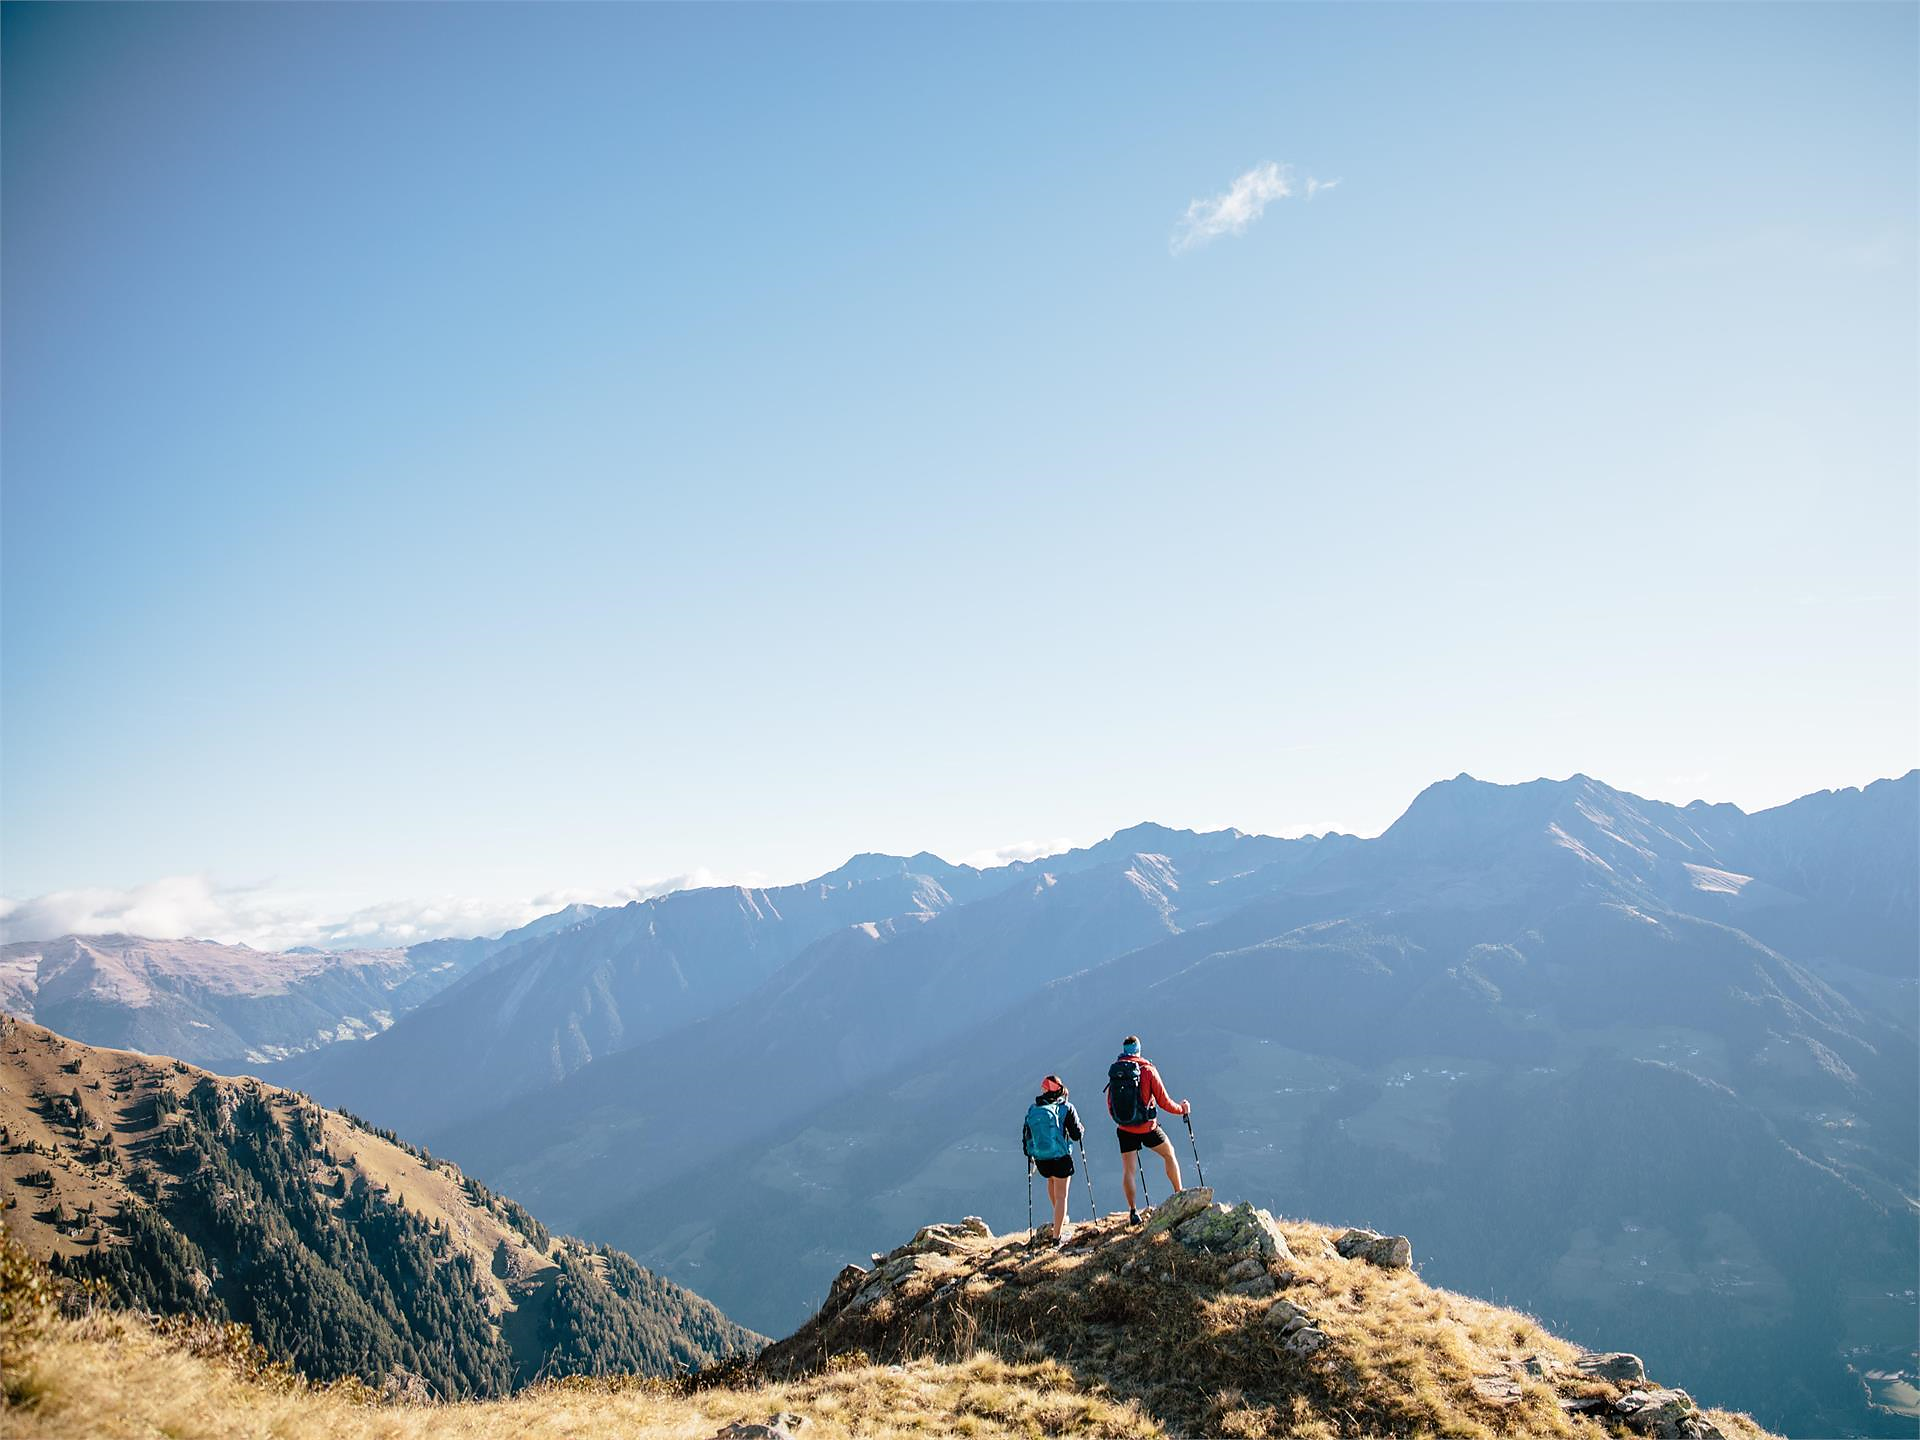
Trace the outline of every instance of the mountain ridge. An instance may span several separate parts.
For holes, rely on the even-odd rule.
[[[247,1325],[269,1355],[317,1381],[347,1376],[450,1396],[498,1394],[540,1375],[699,1365],[756,1347],[760,1341],[703,1300],[647,1273],[619,1251],[554,1236],[520,1206],[487,1190],[447,1162],[298,1095],[248,1079],[225,1079],[175,1060],[82,1045],[27,1022],[0,1014],[0,1212],[8,1235],[70,1280],[86,1283],[121,1305]]]
[[[922,1226],[905,1245],[842,1269],[807,1322],[755,1358],[755,1371],[779,1377],[810,1373],[851,1352],[885,1363],[917,1358],[954,1360],[979,1351],[1059,1362],[1081,1381],[1138,1407],[1174,1435],[1524,1434],[1533,1436],[1628,1433],[1682,1440],[1723,1440],[1764,1434],[1747,1415],[1703,1412],[1686,1392],[1655,1385],[1636,1354],[1589,1352],[1548,1333],[1529,1317],[1426,1285],[1415,1272],[1408,1238],[1275,1217],[1245,1201],[1229,1208],[1202,1186],[1168,1195],[1142,1226],[1117,1213],[1074,1225],[1059,1245],[1044,1231],[997,1235],[979,1217]]]
[[[368,1440],[400,1421],[420,1440],[550,1440],[592,1432],[650,1440],[941,1437],[995,1440],[1039,1434],[1130,1440],[1284,1435],[1324,1440],[1392,1434],[1676,1440],[1774,1440],[1747,1415],[1699,1407],[1688,1392],[1655,1383],[1637,1354],[1589,1351],[1552,1334],[1530,1317],[1423,1282],[1407,1238],[1282,1219],[1245,1203],[1227,1208],[1201,1187],[1168,1196],[1143,1227],[1116,1213],[1077,1224],[1058,1246],[1044,1233],[996,1234],[979,1218],[920,1226],[905,1244],[843,1268],[806,1324],[756,1356],[674,1380],[572,1379],[479,1404],[411,1403],[401,1412],[264,1373],[247,1343],[192,1327],[160,1329],[124,1313],[63,1320],[51,1307],[49,1288],[0,1243],[0,1333],[11,1367],[0,1405],[26,1440],[166,1434],[188,1440],[267,1433]]]
[[[1443,1283],[1512,1300],[1589,1340],[1640,1314],[1649,1357],[1785,1429],[1901,1434],[1860,1398],[1864,1386],[1896,1403],[1913,1358],[1914,1299],[1874,1282],[1915,1265],[1911,1213],[1920,1138],[1913,861],[1920,828],[1920,771],[1759,811],[1649,801],[1581,775],[1504,788],[1460,776],[1428,788],[1383,837],[1301,840],[1137,827],[1067,854],[936,880],[915,857],[854,857],[893,900],[890,917],[837,924],[732,996],[709,990],[689,1021],[587,1059],[555,1083],[502,1096],[482,1067],[400,1066],[356,1108],[387,1124],[426,1092],[446,1119],[418,1133],[489,1181],[713,1297],[765,1331],[788,1327],[865,1234],[964,1209],[1010,1225],[1008,1109],[1025,1105],[1038,1073],[1097,1078],[1120,1034],[1141,1030],[1178,1092],[1195,1097],[1210,1158],[1243,1194],[1283,1195],[1311,1213],[1361,1214],[1432,1238]],[[334,1062],[390,1055],[462,997],[453,990],[375,1041],[332,1047]],[[1631,1162],[1595,1168],[1588,1133]],[[1110,1142],[1091,1154],[1100,1181],[1114,1174]],[[1810,1351],[1794,1316],[1831,1338]],[[738,952],[741,977],[776,957]],[[450,1048],[479,1030],[450,1023]],[[499,964],[525,968],[538,944]],[[576,945],[592,924],[545,944]],[[1486,1243],[1493,1222],[1513,1243]]]

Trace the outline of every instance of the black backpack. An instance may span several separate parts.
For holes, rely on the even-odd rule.
[[[1156,1110],[1143,1102],[1141,1087],[1141,1062],[1121,1058],[1110,1066],[1107,1090],[1109,1114],[1118,1125],[1136,1125],[1150,1123],[1156,1118]]]

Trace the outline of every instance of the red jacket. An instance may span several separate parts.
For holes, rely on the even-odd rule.
[[[1180,1105],[1168,1095],[1156,1069],[1150,1061],[1140,1057],[1121,1055],[1116,1060],[1137,1065],[1140,1071],[1140,1085],[1142,1102],[1150,1107],[1164,1108],[1178,1114],[1184,1113]],[[1157,1118],[1141,1124],[1121,1125],[1116,1122],[1117,1128],[1128,1133],[1149,1134],[1156,1128]],[[1107,1101],[1110,1117],[1112,1113],[1112,1101],[1110,1093]]]

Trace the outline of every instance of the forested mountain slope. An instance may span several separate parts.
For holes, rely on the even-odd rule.
[[[0,1199],[9,1233],[68,1278],[94,1282],[115,1302],[166,1314],[242,1321],[272,1356],[319,1380],[350,1375],[448,1397],[499,1394],[542,1374],[672,1373],[753,1349],[759,1341],[699,1298],[648,1273],[621,1252],[555,1237],[521,1207],[491,1192],[453,1167],[295,1094],[251,1080],[226,1080],[177,1061],[81,1045],[37,1026],[0,1014]]]

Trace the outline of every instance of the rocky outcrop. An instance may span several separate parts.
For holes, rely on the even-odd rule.
[[[955,1254],[966,1254],[974,1241],[991,1237],[991,1231],[979,1217],[968,1217],[957,1223],[936,1223],[921,1228],[903,1250],[912,1254],[932,1253]]]
[[[1270,1273],[1265,1262],[1257,1256],[1248,1256],[1234,1263],[1226,1272],[1229,1293],[1257,1298],[1272,1295],[1279,1287],[1274,1275]]]
[[[1613,1352],[1609,1353],[1587,1352],[1576,1359],[1575,1366],[1581,1373],[1590,1377],[1612,1381],[1623,1384],[1638,1384],[1646,1381],[1646,1370],[1640,1357],[1627,1352]]]
[[[1344,1258],[1363,1260],[1385,1269],[1411,1269],[1411,1244],[1406,1236],[1384,1236],[1370,1230],[1354,1228],[1346,1231],[1333,1242],[1336,1252]]]
[[[775,1381],[815,1372],[839,1356],[863,1356],[882,1366],[931,1357],[961,1361],[983,1350],[1025,1362],[1044,1354],[1085,1384],[1140,1406],[1171,1434],[1284,1433],[1306,1406],[1342,1435],[1470,1433],[1644,1436],[1649,1440],[1753,1440],[1762,1433],[1743,1417],[1701,1413],[1684,1392],[1651,1386],[1637,1358],[1623,1353],[1593,1354],[1552,1336],[1527,1317],[1429,1287],[1411,1270],[1408,1238],[1276,1219],[1251,1204],[1222,1205],[1201,1187],[1172,1195],[1143,1226],[1117,1214],[1078,1225],[1065,1248],[1032,1243],[1027,1231],[998,1237],[977,1221],[925,1226],[897,1249],[841,1271],[814,1320],[758,1357],[755,1373]]]
[[[1656,1387],[1637,1389],[1613,1402],[1610,1413],[1623,1421],[1629,1429],[1652,1440],[1724,1440],[1723,1432],[1701,1415],[1692,1397],[1683,1390]]]
[[[781,1412],[770,1416],[765,1423],[739,1421],[732,1423],[715,1433],[711,1440],[797,1440],[797,1435],[807,1424],[806,1418],[791,1412]]]
[[[1154,1210],[1146,1225],[1146,1233],[1151,1234],[1171,1229],[1212,1206],[1214,1191],[1209,1187],[1192,1187],[1174,1193],[1167,1201]]]
[[[1309,1358],[1330,1343],[1329,1337],[1314,1321],[1305,1309],[1290,1301],[1282,1299],[1275,1302],[1265,1314],[1264,1323],[1278,1331],[1282,1337],[1286,1351],[1297,1358]]]
[[[1206,1196],[1205,1202],[1188,1209],[1184,1217],[1172,1227],[1173,1238],[1191,1250],[1227,1257],[1256,1257],[1267,1262],[1290,1263],[1294,1258],[1272,1215],[1244,1201],[1230,1208],[1211,1202],[1211,1190],[1182,1191],[1175,1199],[1190,1195]]]

